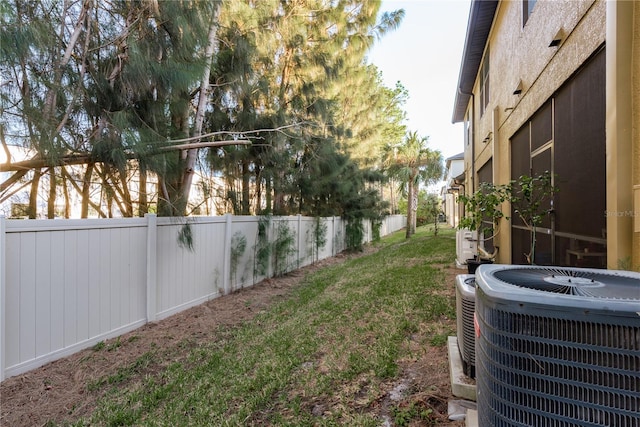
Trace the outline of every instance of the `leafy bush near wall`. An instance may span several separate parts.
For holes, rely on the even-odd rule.
[[[286,222],[279,222],[276,227],[276,238],[273,244],[273,270],[275,276],[281,276],[285,274],[289,271],[289,257],[295,253],[296,234],[288,226]]]
[[[327,226],[324,222],[321,217],[315,217],[312,229],[312,246],[313,262],[317,261],[319,254],[320,250],[326,246],[327,240],[326,236],[327,234]]]
[[[237,271],[238,265],[240,260],[246,249],[247,240],[245,236],[241,232],[237,231],[232,237],[231,241],[230,256],[230,263],[231,279],[232,283],[236,283]]]
[[[187,219],[186,222],[183,224],[178,233],[177,240],[179,246],[186,249],[190,251],[194,251],[194,239],[192,227],[190,222]]]
[[[269,262],[271,255],[271,246],[269,242],[269,238],[268,233],[271,220],[271,215],[260,216],[258,222],[258,233],[255,246],[254,247],[254,258],[255,262],[254,275],[254,281],[259,276],[266,276],[268,272]]]
[[[381,240],[381,236],[382,220],[372,220],[372,240],[375,241],[379,241]]]
[[[363,225],[362,220],[352,219],[347,222],[345,230],[346,234],[345,238],[346,242],[347,250],[354,251],[362,251],[363,249],[364,226]]]

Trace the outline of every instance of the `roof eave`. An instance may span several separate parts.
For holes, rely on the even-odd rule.
[[[481,62],[499,1],[497,0],[472,0],[470,9],[464,48],[455,98],[452,124],[463,121]]]

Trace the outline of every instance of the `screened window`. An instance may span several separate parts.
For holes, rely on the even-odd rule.
[[[489,52],[488,48],[482,65],[480,77],[480,113],[482,117],[488,105],[489,101],[489,95],[490,91],[489,82],[490,81],[489,76]]]
[[[466,145],[470,145],[469,144],[471,140],[471,123],[470,123],[468,115],[467,116],[464,122],[464,134]]]
[[[490,159],[483,165],[478,170],[478,183],[484,183],[482,182],[493,183],[493,168],[492,159]],[[486,218],[483,222],[483,228],[490,230],[483,237],[483,245],[484,249],[490,252],[494,251],[494,244],[492,236],[494,232],[490,218]]]
[[[559,189],[548,207],[554,211],[536,230],[536,263],[600,268],[606,266],[606,219],[604,213],[606,209],[605,84],[605,51],[603,47],[544,104],[511,138],[511,178],[515,179],[524,174],[536,175],[550,170]],[[522,221],[512,211],[512,262],[516,264],[527,263],[524,254],[530,251],[530,234]]]
[[[584,267],[604,267],[606,263],[606,182],[605,83],[606,55],[604,48],[583,67],[580,72],[559,90],[555,99],[556,108],[555,121],[555,167],[561,191],[556,195],[556,226],[557,230],[556,251],[560,257],[559,262]]]

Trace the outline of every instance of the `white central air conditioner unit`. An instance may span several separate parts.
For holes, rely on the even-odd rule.
[[[476,287],[474,274],[461,274],[456,276],[456,310],[457,332],[457,340],[462,362],[463,370],[464,374],[472,378],[475,378],[475,341],[474,320],[473,322],[475,307],[475,289]]]
[[[461,229],[456,231],[456,260],[458,266],[466,265],[468,259],[473,259],[477,253],[477,232],[466,229]]]
[[[479,426],[538,426],[571,427],[606,426],[640,427],[640,274],[635,272],[557,267],[522,266],[489,264],[480,266],[476,272],[476,374]]]

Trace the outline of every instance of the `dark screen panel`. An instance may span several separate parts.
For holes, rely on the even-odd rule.
[[[605,245],[591,242],[581,241],[582,240],[567,237],[557,236],[555,240],[556,265],[589,268],[606,268],[606,249]]]
[[[561,265],[604,267],[606,263],[606,245],[603,240],[606,235],[606,148],[605,125],[606,104],[605,89],[605,50],[603,46],[553,95],[511,139],[512,157],[512,180],[524,174],[540,174],[547,170],[553,172],[559,192],[554,195],[553,202],[554,216],[545,219],[538,236],[535,262],[539,264],[551,263]],[[512,221],[512,259],[515,264],[527,262],[525,254],[529,252],[530,237],[528,231],[516,228],[524,224],[516,216]],[[539,151],[548,141],[552,142],[547,150]]]
[[[521,129],[517,131],[511,139],[511,179],[515,180],[522,175],[528,175],[530,172],[530,147],[529,143],[530,135],[529,129],[530,129],[529,123],[526,123]]]
[[[489,159],[478,171],[478,179],[479,183],[485,182],[489,183],[493,183],[493,168],[492,159]],[[492,229],[484,235],[485,239],[483,245],[485,250],[489,252],[493,252],[494,246],[493,239],[489,237],[491,237],[493,233]],[[490,219],[484,223],[484,227],[488,228],[492,228],[492,224]]]
[[[532,176],[537,176],[547,172],[552,172],[552,150],[550,149],[545,150],[532,158]],[[553,202],[553,198],[549,197],[545,197],[541,209],[547,210],[551,210]],[[546,215],[540,225],[541,227],[550,228],[551,226],[551,215]],[[542,198],[542,195],[538,196]]]
[[[552,101],[547,101],[533,116],[531,120],[531,151],[535,151],[543,145],[552,139]]]
[[[478,179],[479,183],[485,182],[492,183],[493,181],[493,170],[492,159],[490,159],[478,169]]]
[[[529,125],[527,122],[511,139],[511,180],[517,180],[521,175],[530,175],[530,164]],[[525,225],[514,212],[511,212],[512,224],[517,225]]]
[[[530,234],[527,230],[523,230],[518,228],[512,228],[511,232],[512,242],[512,264],[528,264],[525,254],[528,254],[530,250]]]
[[[552,242],[551,235],[547,233],[541,232],[536,232],[535,252],[535,256],[533,262],[537,265],[550,265],[554,264],[552,256]]]
[[[555,170],[560,190],[556,197],[556,226],[558,231],[601,238],[606,225],[605,213],[606,207],[605,86],[605,54],[603,49],[572,79],[559,90],[555,99]]]

